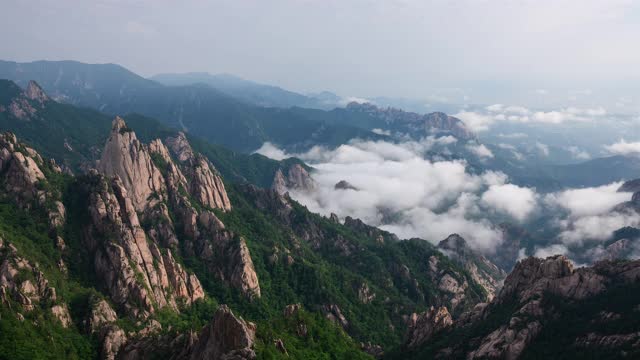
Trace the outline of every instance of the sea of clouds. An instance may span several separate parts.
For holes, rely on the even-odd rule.
[[[554,230],[556,235],[549,245],[535,249],[533,255],[541,256],[558,253],[570,255],[570,250],[587,242],[603,243],[613,231],[622,227],[639,225],[639,216],[611,211],[618,204],[630,200],[632,194],[616,192],[621,183],[542,194],[535,189],[512,184],[504,173],[496,172],[471,173],[465,160],[438,160],[425,155],[435,147],[442,149],[456,140],[448,137],[439,138],[429,137],[421,141],[393,142],[355,140],[333,149],[317,146],[304,153],[290,154],[268,142],[255,152],[278,160],[294,156],[301,159],[314,168],[311,174],[317,185],[314,191],[291,190],[290,195],[313,211],[325,215],[336,214],[342,218],[349,216],[361,219],[365,222],[396,234],[401,238],[417,237],[436,243],[453,233],[462,235],[473,248],[488,254],[495,252],[503,241],[503,234],[496,225],[505,221],[526,226],[543,217],[548,220],[546,226]],[[336,189],[334,185],[343,179],[358,189]]]

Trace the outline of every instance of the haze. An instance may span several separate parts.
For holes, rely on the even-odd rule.
[[[621,0],[593,1],[576,0],[558,1],[429,1],[407,0],[381,1],[361,0],[183,1],[177,7],[175,2],[162,0],[108,1],[39,0],[27,1],[3,1],[0,28],[4,40],[0,58],[19,61],[72,59],[92,63],[117,63],[145,76],[166,72],[206,71],[212,73],[228,73],[302,92],[329,90],[345,96],[371,97],[376,96],[403,97],[453,103],[515,103],[532,106],[562,106],[569,102],[594,106],[618,107],[618,112],[635,108],[636,81],[639,77],[640,48],[634,45],[640,37],[639,7],[637,2]]]

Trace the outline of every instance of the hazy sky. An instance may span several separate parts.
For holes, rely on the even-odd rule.
[[[421,98],[438,95],[433,89],[439,88],[441,93],[462,93],[471,89],[490,89],[506,85],[531,89],[527,97],[544,96],[558,88],[568,91],[590,91],[594,87],[624,88],[640,79],[640,5],[632,0],[541,0],[503,1],[463,0],[441,1],[409,0],[250,0],[218,1],[118,0],[2,0],[0,31],[2,38],[0,58],[19,61],[43,59],[72,59],[87,62],[114,62],[146,76],[161,72],[207,71],[213,73],[225,72],[303,92],[329,90],[345,95],[362,96],[382,95]]]

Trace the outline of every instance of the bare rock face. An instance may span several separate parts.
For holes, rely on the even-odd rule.
[[[207,236],[206,241],[200,241],[198,246],[200,251],[196,252],[201,254],[209,264],[212,271],[217,274],[220,278],[239,290],[249,298],[259,298],[261,294],[258,278],[245,239],[234,234],[224,228],[224,224],[211,212],[204,212],[197,218],[201,228],[202,234]]]
[[[230,210],[231,206],[222,182],[212,165],[200,155],[193,152],[184,134],[180,132],[178,136],[166,139],[171,149],[164,146],[160,140],[154,140],[150,145],[151,153],[162,158],[164,163],[164,177],[167,189],[167,196],[183,227],[182,231],[186,236],[184,249],[186,256],[197,256],[204,260],[212,274],[236,288],[249,297],[260,297],[261,293],[258,280],[249,251],[245,240],[226,230],[224,224],[208,209],[195,209],[189,195],[205,207]],[[195,276],[189,276],[178,266],[168,268],[169,279],[183,279],[184,286],[177,284],[172,285],[179,295],[186,295],[185,288],[192,297],[200,298],[203,293],[200,283]],[[173,247],[177,246],[177,241],[165,241],[165,246]],[[177,166],[171,156],[171,151],[180,162]],[[189,194],[185,193],[185,189],[191,189]],[[174,262],[166,258],[167,263]]]
[[[111,134],[105,145],[98,167],[99,171],[110,177],[119,177],[128,193],[132,203],[136,210],[142,212],[148,207],[154,206],[165,191],[165,187],[162,175],[153,163],[147,147],[138,140],[134,132],[128,128],[122,118],[117,117],[113,120]]]
[[[466,141],[472,141],[476,140],[476,135],[470,130],[466,126],[460,119],[438,112],[426,114],[420,114],[411,112],[407,112],[400,109],[390,107],[386,108],[381,108],[369,103],[350,102],[346,107],[346,111],[367,114],[368,116],[382,120],[389,125],[389,129],[407,134],[415,138],[421,138],[429,134],[440,135],[452,135],[459,139]]]
[[[349,327],[349,323],[346,318],[343,314],[339,306],[335,304],[328,305],[324,305],[321,309],[327,319],[340,326],[345,330]]]
[[[272,184],[272,189],[277,191],[280,195],[292,190],[302,191],[306,192],[316,190],[317,185],[308,172],[301,164],[294,164],[288,169],[286,177],[280,168],[277,170]]]
[[[38,183],[46,180],[45,176],[40,167],[43,163],[42,158],[33,150],[18,142],[16,136],[11,133],[5,133],[0,135],[0,172],[3,172],[6,179],[5,190],[12,195],[20,207],[28,209],[35,203],[45,204],[46,198],[46,193],[38,188]]]
[[[102,328],[109,324],[114,323],[118,318],[116,313],[111,307],[107,301],[103,299],[90,299],[91,306],[91,310],[87,318],[84,322],[87,332],[91,333],[95,333],[99,332]]]
[[[50,100],[41,87],[34,81],[30,80],[25,91],[24,90],[24,95],[29,99],[41,104],[45,102]]]
[[[503,271],[485,257],[475,252],[469,248],[465,240],[457,234],[452,234],[437,245],[442,252],[469,272],[473,280],[483,287],[487,293],[486,300],[491,300],[496,292],[500,288],[502,280],[507,276]]]
[[[240,238],[240,241],[238,245],[231,248],[229,252],[230,265],[231,269],[230,274],[230,280],[231,284],[240,289],[243,293],[248,294],[252,297],[260,298],[261,292],[257,275],[254,268],[253,262],[250,256],[249,251],[244,238]]]
[[[624,291],[628,289],[636,289],[640,280],[640,261],[615,262],[605,261],[597,263],[593,266],[574,269],[572,264],[566,257],[558,255],[546,259],[528,258],[518,262],[512,273],[506,277],[503,288],[489,304],[479,304],[471,311],[460,316],[453,325],[460,335],[467,329],[472,332],[487,326],[484,322],[497,316],[506,320],[496,323],[478,333],[474,333],[473,338],[452,339],[447,349],[433,350],[442,358],[451,357],[473,359],[517,359],[527,351],[548,326],[556,326],[553,321],[560,321],[566,316],[569,320],[574,316],[589,316],[592,329],[585,329],[583,334],[574,334],[574,346],[615,352],[619,350],[640,353],[640,343],[635,332],[627,333],[612,333],[600,334],[594,331],[602,327],[614,329],[621,316],[617,313],[602,311],[598,314],[589,315],[588,310],[582,313],[580,306],[599,296],[606,296],[608,290]],[[566,312],[565,307],[579,309],[575,312]],[[561,330],[552,327],[554,334]],[[626,310],[636,313],[635,308]],[[564,306],[557,306],[558,302],[562,302]],[[570,336],[569,333],[556,336]]]
[[[38,111],[42,109],[44,105],[44,103],[50,100],[48,97],[35,81],[29,81],[27,88],[12,99],[7,108],[0,106],[0,113],[7,112],[16,119],[26,122],[38,117]]]
[[[415,348],[425,343],[435,334],[453,325],[453,320],[446,307],[435,308],[431,306],[430,310],[420,314],[413,313],[408,320],[408,332],[406,346],[409,348]]]
[[[226,305],[222,305],[216,312],[210,324],[204,328],[194,346],[189,359],[193,360],[216,359],[227,359],[231,360],[254,359],[256,355],[253,349],[255,338],[256,325],[252,323],[247,322],[240,318],[237,318],[233,313]]]
[[[194,153],[184,133],[180,132],[177,137],[171,137],[167,139],[167,143],[180,162],[184,170],[185,176],[189,179],[188,188],[189,192],[202,204],[211,208],[218,208],[226,211],[231,210],[231,205],[223,183],[214,166],[203,155]]]
[[[49,281],[37,265],[19,255],[16,247],[12,244],[0,239],[0,302],[6,304],[10,301],[18,302],[25,311],[32,311],[37,307],[47,311],[48,305],[54,303],[48,310],[52,315],[58,319],[63,327],[67,327],[71,325],[71,319],[67,305],[58,298],[55,288],[49,285]]]
[[[101,339],[102,346],[100,356],[101,359],[106,360],[115,360],[122,347],[127,343],[127,337],[125,333],[122,329],[115,325],[108,325],[101,330],[99,338]]]
[[[503,326],[493,332],[483,339],[482,343],[478,349],[469,353],[468,358],[475,359],[481,359],[485,358],[498,359],[514,360],[518,358],[528,344],[538,335],[543,326],[537,320],[529,323],[514,323],[513,326]]]
[[[145,317],[159,308],[168,306],[177,311],[176,299],[180,299],[188,304],[203,296],[201,287],[196,278],[186,275],[180,265],[167,252],[164,256],[155,242],[149,241],[141,225],[135,208],[122,182],[117,177],[110,182],[94,172],[89,181],[87,192],[89,197],[89,211],[92,221],[92,228],[86,240],[89,249],[94,255],[96,272],[102,279],[105,287],[114,302],[132,316]]]
[[[51,311],[54,316],[58,319],[63,327],[68,328],[72,323],[71,317],[68,308],[66,304],[59,304],[51,307]]]

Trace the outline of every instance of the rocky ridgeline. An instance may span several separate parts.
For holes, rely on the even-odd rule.
[[[494,295],[500,287],[502,281],[506,276],[505,272],[482,255],[469,248],[465,240],[460,236],[456,234],[452,234],[438,244],[439,250],[461,266],[470,274],[474,281],[483,287],[486,293],[486,297],[488,301],[492,299]]]
[[[116,251],[124,255],[127,261],[121,259],[108,264],[96,260],[96,264],[104,264],[108,268],[113,268],[117,262],[125,270],[127,263],[139,264],[133,271],[133,279],[146,278],[134,293],[138,294],[147,311],[154,307],[174,306],[176,297],[188,303],[203,296],[199,280],[193,275],[187,275],[175,261],[173,253],[203,259],[212,274],[251,297],[260,297],[260,287],[245,240],[226,230],[223,223],[214,215],[213,209],[230,210],[231,205],[221,179],[213,166],[202,156],[194,152],[183,134],[167,139],[178,163],[174,162],[171,151],[158,138],[147,145],[139,142],[134,134],[118,116],[113,122],[112,130],[98,167],[102,175],[95,174],[90,183],[102,185],[88,189],[91,198],[89,211],[93,214],[94,226],[104,235],[119,231],[124,251]],[[113,295],[123,288],[119,282],[130,284],[138,281],[122,279],[114,284]],[[177,232],[185,235],[183,247],[178,247]],[[173,210],[178,223],[174,224],[169,213],[169,205]],[[121,276],[131,279],[131,271],[119,271]],[[155,295],[145,302],[150,292]],[[168,290],[173,298],[167,299]],[[153,240],[148,247],[147,239]],[[105,258],[102,254],[97,259]]]
[[[391,129],[409,134],[418,138],[424,137],[427,135],[452,135],[459,139],[467,141],[476,141],[476,135],[470,130],[466,126],[460,119],[438,112],[426,114],[421,114],[404,111],[400,109],[390,107],[386,108],[381,108],[369,103],[364,103],[352,102],[347,105],[346,110],[351,112],[364,113],[374,118],[383,120]]]
[[[275,174],[272,184],[272,189],[276,191],[277,193],[282,195],[291,190],[296,191],[301,191],[306,192],[316,190],[317,185],[308,172],[301,164],[293,164],[286,172],[286,177],[281,169],[278,169]]]
[[[102,344],[101,357],[107,359],[121,358],[121,350],[135,348],[138,340],[156,331],[159,324],[153,320],[143,329],[135,333],[127,333],[117,325],[119,314],[143,322],[163,307],[175,312],[206,296],[197,275],[186,271],[176,259],[176,255],[201,259],[211,274],[251,298],[260,297],[260,287],[246,241],[228,230],[214,214],[214,210],[229,211],[231,205],[222,181],[212,164],[191,149],[183,133],[167,141],[172,145],[173,153],[158,139],[147,145],[140,142],[119,116],[113,122],[112,130],[97,168],[76,179],[79,196],[85,197],[89,222],[82,224],[82,241],[91,259],[96,276],[109,301],[94,298],[90,316],[84,321],[87,332],[95,334]],[[66,249],[65,241],[60,235],[66,220],[66,212],[59,193],[50,185],[48,176],[62,175],[55,162],[45,162],[36,151],[20,143],[12,133],[0,134],[0,170],[4,190],[19,207],[29,210],[45,210],[48,215],[51,239],[62,254]],[[25,311],[31,311],[37,307],[52,314],[66,327],[72,323],[65,299],[60,299],[38,266],[22,257],[13,245],[0,240],[0,300],[6,305],[17,304]],[[193,359],[213,357],[250,358],[255,357],[252,348],[255,327],[235,318],[228,308],[221,308],[200,338],[205,339],[185,347]],[[65,262],[60,258],[58,262],[59,271],[66,273]],[[130,350],[124,358],[136,358],[136,351]],[[177,236],[178,232],[185,236],[180,247]],[[240,324],[234,329],[234,318]],[[176,213],[170,214],[169,207]]]
[[[38,117],[38,110],[42,109],[46,102],[50,101],[50,99],[35,81],[29,81],[26,90],[21,92],[11,100],[7,107],[0,105],[0,113],[7,112],[17,119],[24,121],[30,121],[34,118]]]
[[[154,358],[199,360],[212,359],[245,360],[257,358],[254,349],[256,325],[235,316],[227,306],[223,305],[218,308],[209,324],[199,331],[175,335],[167,334],[163,335],[159,333],[161,329],[157,323],[151,324],[127,341],[123,341],[119,336],[112,336],[114,346],[120,344],[116,359],[131,360],[138,360]],[[111,350],[107,345],[103,350]]]
[[[441,316],[436,316],[433,309],[414,320],[408,336],[407,348],[415,350],[421,346],[429,346],[429,341],[437,337],[451,339],[445,348],[429,348],[437,358],[468,358],[517,359],[536,343],[537,338],[553,320],[569,316],[553,300],[579,308],[582,304],[615,288],[626,288],[637,289],[640,278],[640,261],[620,262],[603,261],[589,267],[575,269],[566,257],[558,255],[546,259],[530,258],[520,261],[507,277],[501,290],[491,302],[477,305],[473,311],[464,314],[454,322],[449,319],[443,310],[438,310]],[[621,318],[618,313],[602,312],[590,320],[593,328],[577,334],[571,343],[576,349],[609,350],[618,351],[618,357],[627,353],[640,353],[640,335],[635,331],[619,333],[609,331],[602,333],[596,331]],[[471,339],[460,334],[477,332]],[[491,319],[489,328],[485,323]],[[503,319],[496,323],[495,318]]]
[[[38,307],[49,313],[59,320],[60,324],[64,327],[69,327],[71,324],[71,317],[66,303],[58,298],[55,288],[49,285],[49,281],[36,264],[18,255],[18,251],[13,244],[6,242],[0,237],[0,302],[4,305],[12,308],[14,304],[19,305],[23,311],[29,312]],[[24,316],[20,312],[15,315],[24,322]]]

